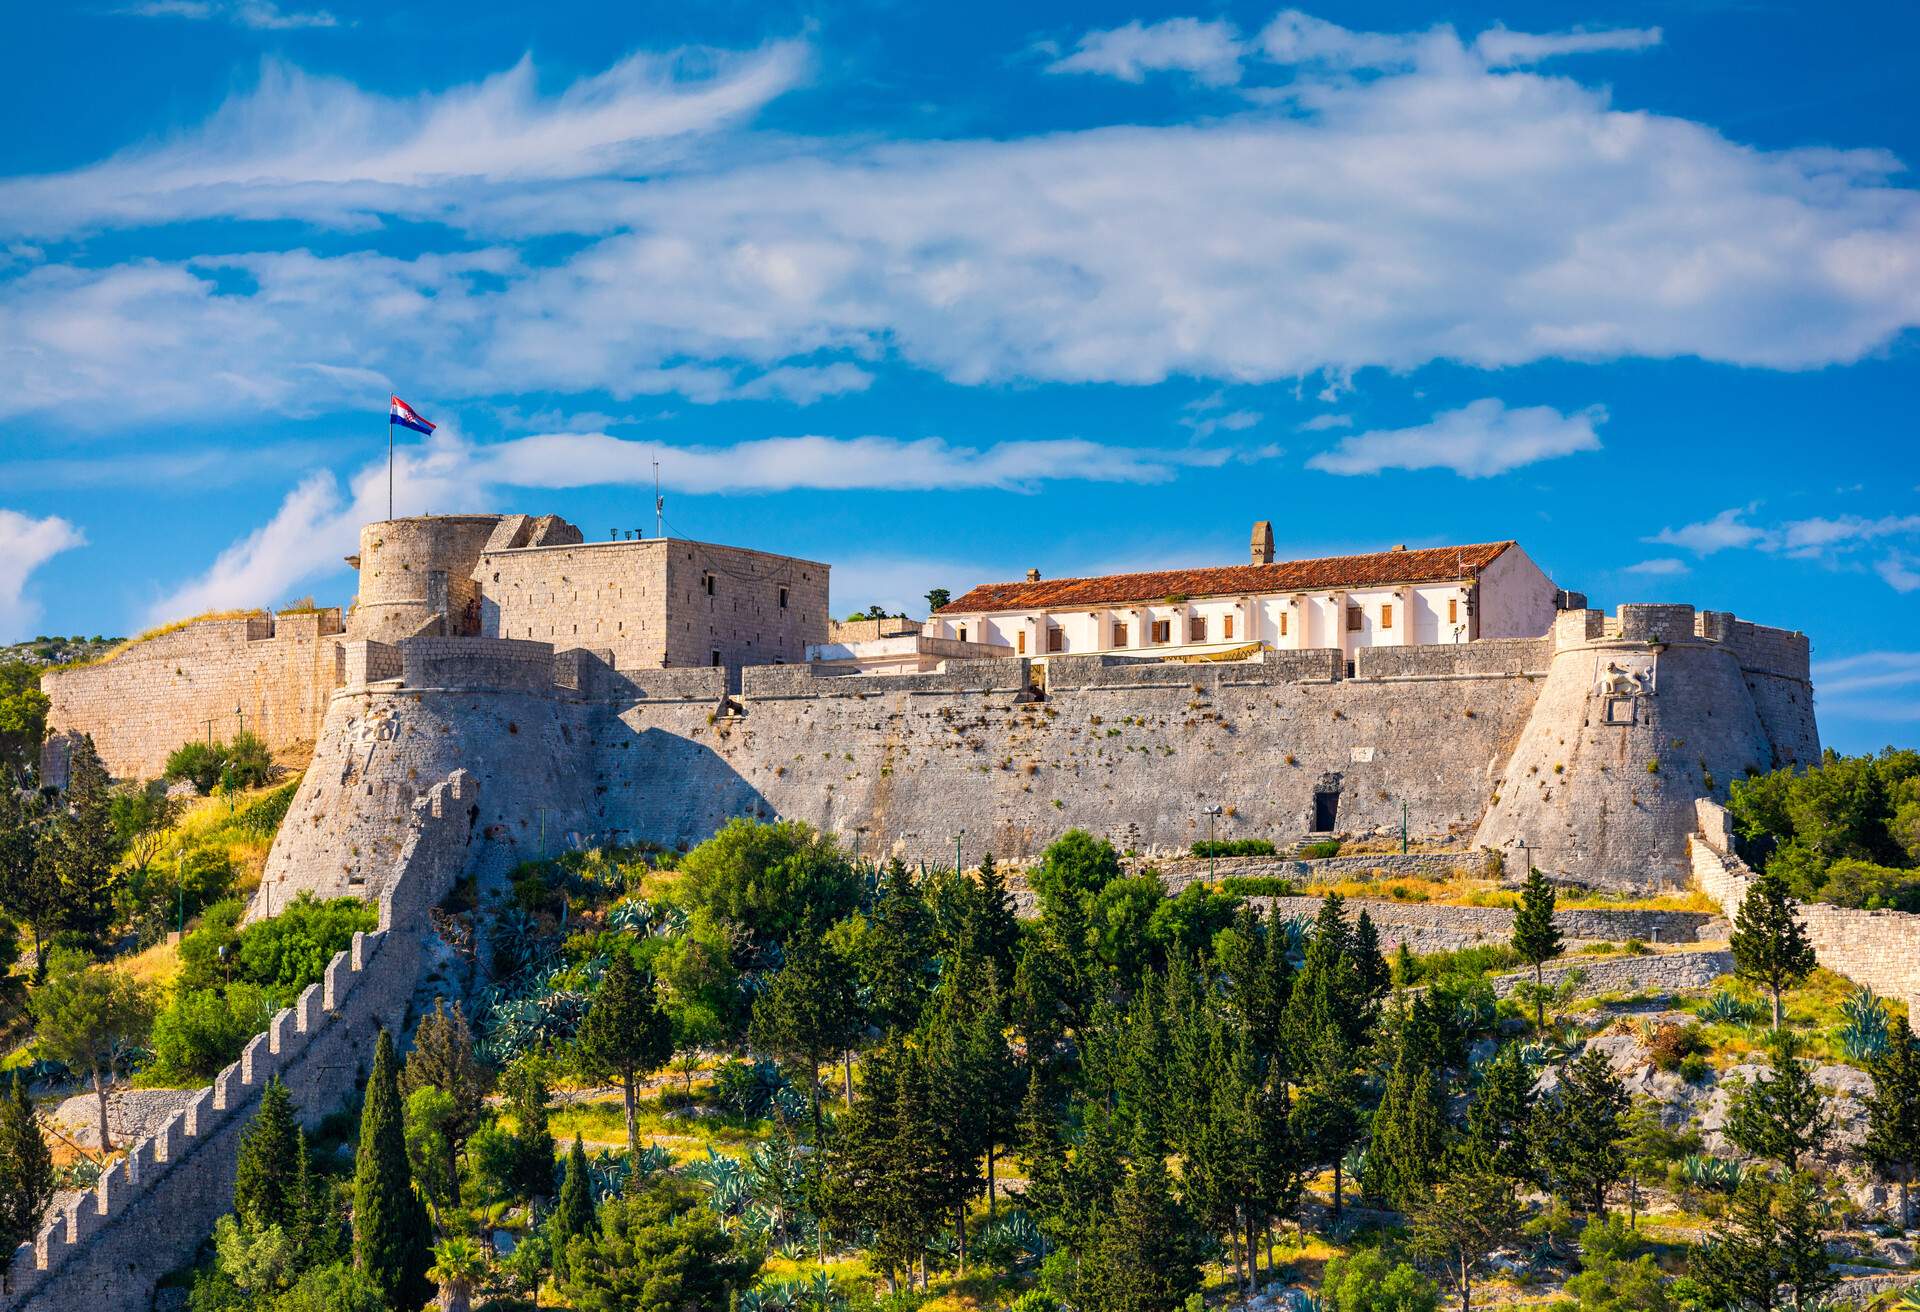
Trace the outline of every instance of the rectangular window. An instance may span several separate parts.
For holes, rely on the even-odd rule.
[[[1151,641],[1156,644],[1167,644],[1170,640],[1171,622],[1164,620],[1151,622]]]
[[[1284,637],[1288,636],[1289,628],[1289,615],[1285,612],[1281,612],[1278,617],[1278,635]]]
[[[1123,622],[1113,622],[1112,627],[1112,646],[1116,648],[1125,648],[1128,644],[1128,626]]]
[[[1458,621],[1458,598],[1448,598],[1448,624],[1456,624]]]
[[[1226,640],[1231,640],[1234,635],[1234,619],[1232,615],[1223,617],[1223,628],[1222,637]]]
[[[962,625],[957,628],[958,641],[964,643],[968,641],[968,630],[966,626]]]
[[[1017,654],[1025,654],[1026,650],[1026,634],[1023,628],[1016,636],[1016,648]]]
[[[1207,620],[1203,617],[1195,616],[1190,619],[1188,642],[1193,643],[1203,643],[1207,641]]]
[[[1050,626],[1047,631],[1047,650],[1051,653],[1056,653],[1064,651],[1064,634],[1062,629],[1056,626]]]
[[[1391,629],[1393,625],[1393,605],[1389,603],[1383,603],[1381,609],[1381,625],[1383,629]]]
[[[789,605],[789,589],[785,586],[778,589],[778,604],[781,609],[787,609]]]
[[[709,572],[703,575],[704,592],[710,597],[715,595],[715,577],[713,573]]]
[[[1348,631],[1360,631],[1364,628],[1363,613],[1359,606],[1348,606],[1346,614],[1346,627]]]
[[[711,650],[711,666],[718,667],[722,664],[721,653],[718,649]]]

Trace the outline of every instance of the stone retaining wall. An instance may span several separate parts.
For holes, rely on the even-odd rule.
[[[1614,993],[1686,991],[1706,988],[1733,969],[1731,953],[1723,949],[1601,958],[1590,961],[1577,961],[1550,967],[1542,972],[1543,984],[1554,989],[1571,976],[1578,978],[1573,995],[1585,997]],[[1508,997],[1534,980],[1531,970],[1493,977],[1492,983],[1497,997]]]
[[[1382,900],[1347,899],[1347,918],[1355,920],[1364,909],[1379,931],[1384,951],[1392,952],[1402,941],[1417,954],[1510,941],[1515,913],[1509,908],[1455,906]],[[1649,945],[1725,941],[1729,927],[1723,918],[1704,913],[1642,910],[1580,909],[1557,911],[1554,922],[1567,942],[1624,942],[1637,939]],[[1322,904],[1318,898],[1300,896],[1256,899],[1263,906],[1279,908],[1283,915],[1312,917]]]
[[[1920,915],[1887,910],[1861,910],[1820,903],[1801,903],[1798,913],[1820,965],[1894,1000],[1907,1002],[1909,1016],[1920,1021]],[[1703,798],[1697,805],[1698,826],[1689,846],[1694,883],[1730,917],[1734,916],[1756,875],[1735,853],[1731,818],[1723,807]]]
[[[363,1082],[379,1030],[400,1030],[421,960],[427,908],[443,898],[467,859],[473,780],[459,771],[417,801],[409,834],[397,858],[402,872],[379,901],[378,929],[359,935],[327,965],[323,980],[305,989],[294,1006],[279,1011],[240,1056],[153,1135],[136,1141],[125,1158],[110,1165],[94,1188],[62,1210],[12,1256],[6,1308],[20,1312],[107,1312],[148,1308],[157,1280],[190,1260],[220,1215],[230,1210],[238,1142],[267,1082],[276,1075],[285,1082],[310,1129]]]

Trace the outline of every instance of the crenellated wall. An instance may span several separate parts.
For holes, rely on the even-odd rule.
[[[153,1136],[138,1141],[103,1173],[96,1187],[58,1215],[12,1255],[6,1307],[21,1312],[97,1312],[148,1307],[157,1280],[190,1260],[220,1215],[231,1209],[237,1144],[267,1082],[276,1075],[285,1082],[310,1129],[363,1082],[379,1029],[399,1030],[419,971],[427,908],[444,898],[467,858],[474,781],[457,771],[417,799],[395,859],[395,874],[379,901],[378,928],[332,958],[321,981],[304,990],[294,1006],[279,1011],[242,1054]]]
[[[339,680],[340,612],[328,610],[198,621],[132,644],[100,663],[44,673],[41,684],[51,703],[48,719],[51,747],[44,755],[44,777],[57,786],[65,782],[63,735],[89,733],[110,774],[118,778],[156,778],[162,773],[167,755],[187,741],[208,736],[230,740],[242,728],[259,736],[276,752],[315,742],[332,692]]]
[[[1884,996],[1907,1004],[1909,1016],[1920,1023],[1920,915],[1887,910],[1862,910],[1809,901],[1798,906],[1798,917],[1813,947],[1819,965],[1864,985]],[[1723,807],[1707,798],[1699,800],[1696,811],[1697,826],[1689,841],[1693,884],[1719,905],[1729,919],[1736,915],[1756,875],[1735,852],[1731,818]]]

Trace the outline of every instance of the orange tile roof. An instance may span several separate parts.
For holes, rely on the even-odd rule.
[[[1192,598],[1368,587],[1452,581],[1473,577],[1516,543],[1510,541],[1248,565],[1153,571],[1092,577],[998,583],[978,585],[935,612],[942,615],[1155,602],[1174,595]]]

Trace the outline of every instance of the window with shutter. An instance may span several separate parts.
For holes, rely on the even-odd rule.
[[[1116,648],[1125,648],[1128,644],[1128,626],[1123,622],[1113,622],[1112,627],[1112,646]]]
[[[1023,628],[1016,636],[1016,648],[1017,654],[1026,654],[1026,634]]]
[[[1222,637],[1226,640],[1231,640],[1234,635],[1234,619],[1232,615],[1223,617],[1223,628]]]
[[[1360,631],[1364,628],[1363,612],[1359,606],[1348,606],[1346,614],[1346,626],[1348,631]]]
[[[1448,624],[1456,624],[1458,621],[1458,598],[1448,598]]]
[[[1195,616],[1190,619],[1188,641],[1192,643],[1203,643],[1207,641],[1207,620],[1203,617]]]
[[[1393,605],[1389,603],[1383,603],[1381,609],[1381,625],[1383,629],[1391,629],[1393,625]]]
[[[1284,637],[1288,636],[1289,628],[1289,615],[1283,611],[1278,618],[1278,630],[1279,636]]]
[[[1050,626],[1047,631],[1047,650],[1051,653],[1056,653],[1064,651],[1064,634],[1062,629],[1056,626]]]
[[[1170,640],[1170,621],[1153,621],[1151,628],[1151,639],[1154,644],[1167,644]]]

